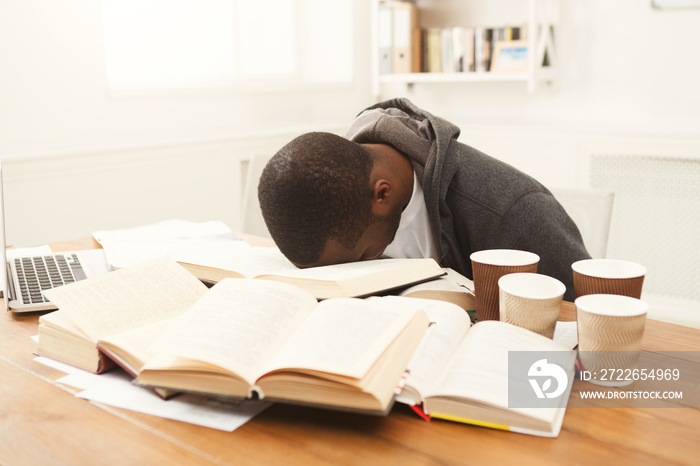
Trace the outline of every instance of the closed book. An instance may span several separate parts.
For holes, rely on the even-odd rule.
[[[378,11],[378,49],[379,57],[378,70],[380,74],[387,74],[393,72],[393,8],[390,4],[380,3]]]
[[[427,33],[428,64],[428,71],[432,73],[438,73],[442,72],[442,47],[441,43],[442,33],[440,28],[428,28]]]
[[[453,45],[452,28],[441,28],[441,67],[443,73],[451,73],[455,71],[455,64],[453,60]]]
[[[413,3],[405,2],[395,2],[391,4],[393,8],[393,73],[410,73],[414,71],[413,59],[416,47],[415,40],[416,39],[415,30],[417,27],[417,11],[416,7]]]
[[[488,70],[485,64],[484,50],[485,52],[484,43],[484,29],[480,27],[476,27],[474,30],[474,68],[476,72],[484,72]]]

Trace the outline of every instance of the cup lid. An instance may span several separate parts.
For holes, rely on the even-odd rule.
[[[580,274],[600,278],[623,279],[640,277],[646,275],[646,268],[639,264],[630,261],[611,259],[586,259],[572,263],[572,269]]]
[[[566,286],[560,281],[553,277],[536,273],[514,273],[507,274],[499,278],[498,283],[499,287],[506,292],[512,295],[530,299],[551,299],[563,296],[566,290]]]
[[[610,294],[592,294],[579,297],[575,301],[576,309],[595,314],[614,316],[636,316],[646,314],[649,307],[647,303],[639,299],[626,296]]]
[[[489,249],[474,252],[470,256],[470,260],[480,263],[499,266],[520,266],[538,263],[540,258],[537,254],[526,251],[511,249]]]

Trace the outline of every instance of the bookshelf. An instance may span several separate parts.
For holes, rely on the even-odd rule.
[[[411,34],[411,60],[420,62],[420,72],[412,64],[413,72],[396,72],[393,66],[386,65],[387,47],[393,47],[392,55],[396,58],[395,41],[405,40],[407,33],[397,32],[405,39],[396,39],[397,30],[393,30],[387,35],[387,8],[391,9],[390,5],[396,5],[396,1],[374,0],[373,10],[374,42],[374,87],[376,95],[380,95],[382,86],[386,85],[405,84],[409,89],[416,85],[436,85],[452,83],[467,85],[477,83],[521,82],[529,93],[556,83],[558,60],[555,38],[558,26],[558,0],[417,0],[405,2],[415,6],[415,17],[408,27],[425,31],[422,36],[415,32]],[[462,28],[472,32],[516,26],[521,35],[519,43],[527,51],[518,70],[489,70],[489,63],[477,70],[475,64],[469,71],[465,65],[463,71],[433,72],[427,71],[426,29]],[[492,40],[490,52],[495,60],[493,45],[498,41]],[[392,28],[397,21],[395,11],[392,16]],[[405,29],[407,22],[399,21]],[[500,46],[508,48],[508,43]],[[472,39],[472,45],[478,41]]]

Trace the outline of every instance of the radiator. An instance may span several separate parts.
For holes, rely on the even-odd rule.
[[[592,188],[610,190],[616,192],[607,253],[607,257],[635,261],[645,266],[648,271],[644,285],[644,299],[648,299],[653,306],[655,316],[673,321],[677,314],[681,320],[691,319],[690,325],[700,321],[700,148],[695,157],[642,154],[590,153],[588,159],[588,183]]]

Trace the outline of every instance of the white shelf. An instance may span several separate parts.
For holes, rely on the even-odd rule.
[[[374,62],[373,84],[375,95],[381,95],[381,85],[394,84],[404,84],[409,87],[425,84],[454,84],[514,82],[524,83],[528,93],[533,93],[541,84],[550,85],[556,83],[558,76],[558,59],[554,36],[558,26],[559,0],[508,0],[525,5],[521,21],[528,26],[528,70],[520,72],[470,72],[436,73],[378,74],[377,15],[379,0],[374,0],[373,26]],[[546,52],[550,66],[542,66]],[[474,24],[479,24],[483,19],[474,17]],[[504,8],[509,4],[505,0],[499,5]],[[482,2],[486,3],[490,0],[473,0],[477,3]],[[444,20],[445,27],[452,23],[448,20]],[[452,2],[451,9],[460,4]],[[431,0],[438,3],[443,0]],[[492,18],[488,20],[496,24]]]
[[[512,72],[508,73],[486,72],[466,72],[444,73],[429,73],[390,74],[384,74],[379,76],[379,82],[382,84],[389,84],[393,83],[406,84],[439,83],[463,83],[486,82],[527,82],[529,78],[529,73],[525,72]]]

